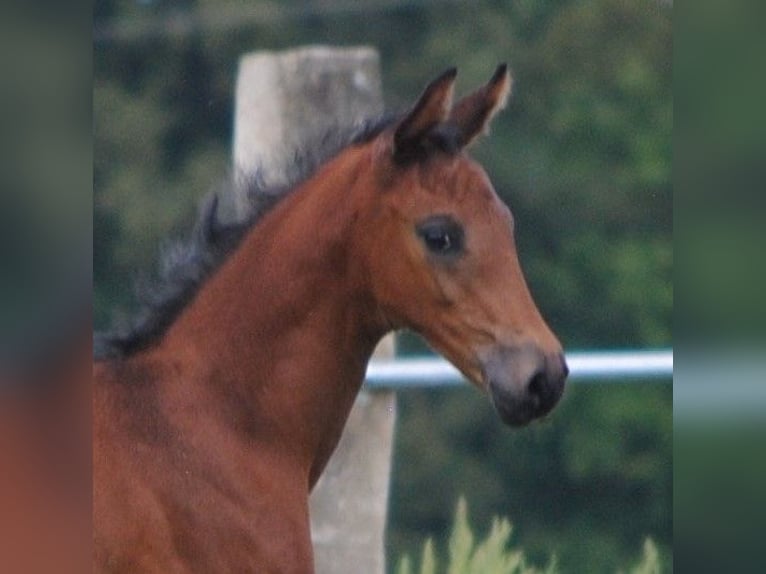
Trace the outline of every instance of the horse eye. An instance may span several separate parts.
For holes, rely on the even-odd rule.
[[[463,250],[464,236],[463,228],[455,220],[448,216],[444,216],[440,215],[429,218],[417,226],[417,233],[429,251],[433,254],[443,256],[457,255]]]

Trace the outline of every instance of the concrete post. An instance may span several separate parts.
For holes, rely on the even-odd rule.
[[[374,49],[365,47],[342,49],[315,46],[280,52],[256,52],[243,56],[240,61],[237,81],[233,155],[235,170],[245,172],[258,168],[266,183],[281,184],[292,153],[313,136],[321,135],[338,124],[347,126],[383,112],[383,106],[378,54]],[[239,209],[248,209],[244,198],[239,198]]]
[[[257,52],[241,57],[237,82],[233,159],[236,172],[246,174],[258,169],[266,183],[279,184],[283,179],[290,153],[304,141],[338,124],[345,125],[381,113],[383,108],[378,56],[375,50],[366,47],[342,49],[323,47],[308,47],[279,53]],[[385,570],[384,538],[395,415],[395,394],[390,391],[363,391],[355,403],[339,445],[311,497],[311,519],[316,574],[383,574]],[[394,340],[391,335],[375,350],[378,358],[394,357]],[[236,197],[235,208],[241,215],[249,208],[245,197]]]

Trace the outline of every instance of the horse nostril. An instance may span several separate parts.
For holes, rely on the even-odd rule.
[[[529,396],[534,403],[534,407],[538,407],[543,398],[546,393],[547,380],[545,374],[542,372],[536,372],[529,382],[527,388]]]
[[[535,371],[526,386],[527,401],[536,414],[536,416],[540,416],[550,411],[558,401],[562,394],[568,372],[568,368],[562,354],[545,362],[543,366]]]

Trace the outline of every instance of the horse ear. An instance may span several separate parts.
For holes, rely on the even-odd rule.
[[[394,134],[394,155],[406,155],[419,148],[422,138],[427,135],[429,131],[449,118],[451,108],[457,69],[453,67],[445,71],[428,85],[413,108],[399,123]]]
[[[501,64],[496,70],[488,83],[459,101],[452,110],[450,117],[451,122],[456,126],[459,134],[461,148],[470,145],[480,135],[487,132],[492,119],[497,112],[504,108],[511,91],[512,80],[506,64]]]

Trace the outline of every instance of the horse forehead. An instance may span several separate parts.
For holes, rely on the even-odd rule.
[[[480,164],[465,155],[461,154],[454,157],[440,159],[426,164],[423,168],[424,172],[422,180],[429,191],[443,194],[456,201],[472,201],[481,202],[494,201],[495,193],[487,174]]]

